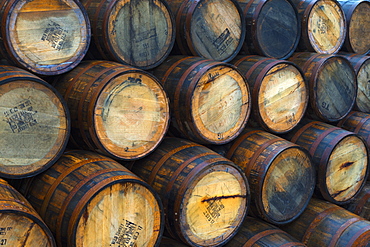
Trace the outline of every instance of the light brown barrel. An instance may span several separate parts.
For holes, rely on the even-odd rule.
[[[16,66],[29,70],[40,75],[56,75],[67,72],[77,66],[87,52],[90,42],[91,35],[89,19],[85,10],[78,0],[34,0],[30,1],[14,0],[2,0],[0,3],[0,12],[1,20],[0,33],[1,37],[0,42],[0,50],[1,56]]]
[[[354,68],[357,76],[357,81],[358,87],[356,99],[354,109],[355,110],[363,112],[370,113],[370,56],[363,55],[351,53],[344,53],[342,52],[338,54],[348,59]]]
[[[364,187],[358,195],[348,204],[343,206],[344,208],[353,213],[360,216],[369,221],[370,221],[370,181],[367,181]]]
[[[346,117],[337,123],[338,128],[339,127],[355,133],[362,137],[365,141],[368,147],[370,147],[370,114],[365,113],[356,111],[351,111]]]
[[[81,1],[87,12],[91,23],[92,39],[87,58],[96,59],[112,60],[133,66],[142,69],[150,69],[160,64],[169,54],[172,49],[175,42],[175,22],[172,12],[169,8],[166,1],[162,0],[109,0],[105,1],[95,0],[83,0]]]
[[[298,46],[298,50],[328,54],[333,54],[339,51],[342,47],[345,40],[347,23],[345,17],[345,15],[339,3],[335,0],[293,0],[294,3],[298,11],[302,26],[301,28],[302,32],[300,42]]]
[[[249,125],[256,127],[261,126],[267,131],[277,134],[288,132],[295,127],[304,115],[308,104],[309,92],[305,82],[303,73],[298,66],[291,62],[284,60],[270,58],[252,55],[248,56],[238,56],[230,62],[235,65],[243,74],[246,78],[251,90],[251,103],[252,107]]]
[[[224,247],[235,247],[239,246],[248,247],[261,247],[265,246],[274,247],[290,247],[299,246],[303,247],[307,245],[300,242],[291,236],[287,233],[277,227],[262,220],[253,217],[247,216],[242,226],[238,232]]]
[[[181,137],[203,144],[221,144],[229,142],[236,137],[242,130],[246,124],[250,114],[251,104],[249,87],[243,75],[232,65],[227,63],[190,56],[170,56],[166,61],[153,70],[153,74],[160,80],[170,100],[171,118],[171,125],[170,129],[172,134]]]
[[[338,0],[345,15],[347,23],[347,27],[346,36],[342,50],[352,53],[361,54],[363,55],[368,53],[370,50],[370,42],[368,38],[370,34],[370,18],[369,14],[370,10],[370,2],[367,0]]]
[[[241,7],[246,20],[246,29],[247,33],[242,52],[249,54],[257,54],[261,56],[279,59],[286,59],[296,50],[301,36],[301,23],[295,6],[292,1],[288,0],[238,0],[238,2]]]
[[[0,68],[0,176],[4,178],[20,178],[33,176],[47,169],[61,156],[65,149],[70,135],[70,119],[69,110],[64,100],[55,88],[39,77],[22,69],[16,67],[2,65]]]
[[[32,247],[36,246],[43,247],[56,247],[54,237],[48,227],[39,215],[27,200],[15,189],[4,180],[0,178],[0,246],[12,246]]]
[[[308,150],[311,155],[314,164],[317,170],[317,187],[316,195],[322,197],[326,200],[339,205],[343,205],[350,202],[362,189],[368,177],[369,171],[369,157],[368,148],[364,140],[354,133],[322,122],[305,119],[295,129],[283,137],[299,145]]]
[[[357,84],[356,74],[352,65],[347,59],[341,56],[306,52],[298,52],[288,59],[301,68],[304,74],[307,85],[309,89],[309,103],[307,108],[306,115],[310,118],[326,122],[335,122],[340,120],[346,116],[352,109],[355,103],[356,99],[358,85]]]
[[[301,241],[309,247],[327,246],[328,247],[340,246],[367,247],[370,241],[370,222],[348,211],[341,207],[326,201],[313,198],[304,212],[297,220],[287,225],[281,226],[282,229],[297,239]]]
[[[206,147],[196,143],[183,139],[171,137],[166,137],[157,149],[145,158],[135,161],[131,169],[136,174],[142,178],[157,191],[162,200],[166,216],[166,230],[169,236],[191,246],[222,246],[236,234],[248,211],[250,199],[249,187],[248,182],[242,170],[234,163]]]
[[[164,219],[162,203],[156,192],[146,183],[119,163],[105,156],[93,152],[81,150],[73,150],[64,153],[62,157],[49,169],[43,173],[31,178],[12,182],[23,193],[45,222],[53,233],[58,246],[65,247],[73,246],[78,247],[107,246],[117,247],[122,245],[143,247],[150,246],[158,246],[164,229]]]
[[[166,133],[169,123],[169,104],[167,96],[158,79],[151,74],[143,70],[116,62],[99,60],[84,61],[73,70],[58,77],[54,82],[54,86],[63,96],[67,102],[71,115],[71,144],[78,148],[93,150],[117,159],[124,159],[129,160],[143,157],[155,149]]]
[[[236,0],[173,0],[167,1],[175,16],[176,28],[176,43],[174,49],[173,54],[177,54],[197,56],[218,61],[228,62],[238,54],[242,47],[246,35],[245,20],[242,12]]]
[[[251,214],[273,224],[284,224],[292,221],[298,217],[306,207],[314,192],[316,177],[316,173],[315,168],[311,162],[310,156],[305,149],[291,142],[263,130],[246,128],[237,139],[223,147],[226,151],[224,156],[229,159],[242,168],[249,182],[251,194]]]

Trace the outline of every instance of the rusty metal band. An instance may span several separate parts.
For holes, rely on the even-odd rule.
[[[233,143],[232,145],[226,154],[225,157],[229,159],[232,159],[232,157],[237,148],[239,148],[240,144],[248,137],[254,134],[260,132],[264,132],[261,130],[252,130],[254,131],[250,131],[237,138]]]
[[[313,121],[309,123],[300,128],[293,136],[291,139],[291,142],[296,143],[297,141],[304,132],[311,127],[316,124],[320,124],[322,122],[317,121]]]
[[[354,223],[359,221],[362,219],[358,218],[351,218],[348,220],[337,229],[335,233],[331,239],[331,240],[328,245],[328,247],[332,247],[336,246],[337,243],[342,233],[350,226]]]
[[[234,63],[234,66],[238,67],[240,64],[250,58],[255,57],[260,57],[257,55],[248,55],[246,56],[245,56],[241,58]]]
[[[273,234],[284,233],[286,233],[285,232],[279,229],[269,229],[254,235],[254,236],[249,239],[248,240],[243,246],[244,247],[252,247],[256,242],[265,237]]]
[[[328,126],[328,129],[321,133],[315,140],[312,144],[308,151],[309,151],[310,154],[314,155],[318,146],[320,145],[324,138],[325,138],[331,133],[337,130],[342,130],[342,129],[338,127],[334,127],[330,128]]]
[[[356,232],[356,234],[354,234],[347,244],[346,247],[352,247],[357,245],[354,245],[354,244],[362,234],[367,233],[367,235],[369,235],[368,233],[370,230],[370,226],[369,224],[365,224],[367,225],[365,226]],[[369,239],[368,237],[367,239]]]

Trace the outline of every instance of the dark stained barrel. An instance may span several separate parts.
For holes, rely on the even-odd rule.
[[[95,60],[82,62],[73,70],[58,77],[53,81],[53,85],[63,96],[67,102],[71,115],[71,147],[96,151],[116,159],[131,160],[141,158],[155,149],[166,133],[169,125],[169,104],[167,96],[158,79],[148,72],[134,67],[111,61]]]
[[[345,15],[339,3],[335,0],[293,0],[294,3],[298,11],[302,26],[301,28],[302,32],[300,42],[298,46],[298,50],[328,54],[333,54],[339,51],[342,47],[345,40],[347,23],[345,17]]]
[[[242,51],[248,54],[257,54],[261,56],[270,57],[278,59],[286,59],[296,50],[301,36],[301,22],[300,24],[298,13],[292,1],[288,0],[237,0],[242,9],[246,20],[246,26],[247,34]]]
[[[97,59],[112,60],[133,66],[142,69],[150,69],[160,64],[169,54],[172,49],[175,42],[175,21],[172,13],[169,8],[166,1],[160,0],[132,0],[128,1],[120,0],[110,0],[106,1],[94,0],[81,0],[90,18],[92,35],[91,43],[87,57],[93,59]]]
[[[367,247],[370,241],[370,222],[336,205],[329,202],[313,198],[305,211],[297,220],[281,227],[285,231],[309,247],[328,246],[346,246]]]
[[[253,55],[248,56],[238,56],[230,62],[236,66],[243,74],[246,78],[251,90],[251,103],[252,107],[251,116],[248,124],[254,127],[262,126],[266,130],[276,134],[288,132],[295,127],[304,115],[308,104],[309,92],[305,82],[303,73],[298,66],[291,62],[285,60],[269,58]]]
[[[352,65],[347,59],[341,56],[306,52],[297,52],[288,60],[291,61],[301,68],[304,74],[309,90],[309,103],[306,114],[309,118],[316,119],[325,122],[333,122],[338,121],[345,117],[352,109],[356,101],[357,89],[358,88],[357,83],[356,74]]]
[[[71,123],[69,110],[65,101],[56,89],[39,77],[29,72],[17,67],[2,65],[0,69],[0,176],[4,178],[21,178],[33,176],[49,168],[63,153],[67,145],[71,130]]]
[[[338,128],[339,127],[355,133],[362,137],[365,141],[369,148],[370,146],[370,114],[357,111],[351,111],[346,117],[337,123]]]
[[[370,41],[368,38],[370,34],[370,18],[369,14],[370,10],[370,2],[367,0],[338,0],[341,6],[346,18],[347,23],[347,28],[345,41],[342,50],[352,53],[364,55],[370,51]]]
[[[369,221],[370,221],[370,181],[367,181],[364,187],[358,195],[348,204],[343,206],[346,209],[351,212],[364,218]]]
[[[91,35],[90,24],[86,11],[79,1],[75,0],[50,0],[46,1],[42,0],[25,1],[17,0],[2,0],[0,3],[0,14],[1,18],[0,33],[0,53],[2,58],[4,58],[14,65],[28,70],[39,75],[57,75],[69,71],[79,64],[87,52],[90,42]]]
[[[303,119],[299,125],[294,130],[283,136],[285,138],[301,146],[309,151],[317,171],[317,178],[316,195],[322,197],[326,200],[339,205],[343,205],[349,203],[361,190],[365,184],[369,173],[369,157],[368,148],[364,140],[356,134],[352,132],[322,122],[305,119]]]
[[[132,166],[131,170],[143,179],[157,191],[162,200],[166,216],[166,230],[170,237],[191,246],[222,246],[236,234],[247,213],[250,203],[250,195],[248,182],[242,170],[234,163],[206,147],[184,139],[170,137],[166,137],[155,151],[142,159],[136,160]]]
[[[31,178],[13,181],[42,218],[53,233],[58,246],[62,247],[101,246],[121,246],[125,244],[129,246],[158,246],[164,230],[164,217],[162,204],[158,195],[148,184],[117,162],[105,156],[93,152],[81,150],[72,150],[64,153],[62,157],[49,169],[43,173]]]
[[[191,56],[171,56],[153,70],[153,75],[160,79],[164,89],[170,99],[171,119],[170,131],[173,135],[191,140],[201,144],[221,144],[226,143],[234,139],[242,130],[246,124],[250,114],[251,104],[249,87],[243,75],[232,64]]]
[[[197,56],[218,61],[228,62],[238,54],[242,47],[246,35],[245,20],[241,9],[236,0],[173,0],[167,1],[175,16],[176,28],[176,40],[173,54],[177,54]]]

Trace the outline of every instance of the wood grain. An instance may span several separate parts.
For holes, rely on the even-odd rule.
[[[362,137],[367,145],[367,147],[370,147],[370,114],[357,111],[351,111],[346,117],[337,123],[337,126],[344,129],[355,133]]]

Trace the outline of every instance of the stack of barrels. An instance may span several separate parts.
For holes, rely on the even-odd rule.
[[[370,29],[370,0],[54,0],[0,0],[0,117],[0,245],[9,246],[47,247],[206,246],[367,246],[370,241],[370,77]]]

